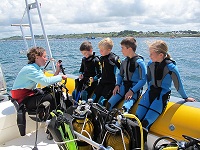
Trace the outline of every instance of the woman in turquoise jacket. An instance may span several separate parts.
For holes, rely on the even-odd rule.
[[[47,86],[61,81],[62,79],[64,80],[68,79],[66,75],[58,75],[60,71],[60,63],[57,63],[56,71],[53,77],[46,77],[43,72],[41,68],[41,67],[45,65],[48,59],[47,56],[46,51],[44,48],[40,47],[32,47],[27,54],[28,62],[28,64],[21,69],[16,78],[13,85],[11,92],[12,98],[16,100],[20,105],[20,103],[24,103],[28,109],[36,109],[38,105],[42,104],[44,102],[48,101],[50,104],[50,111],[54,109],[55,109],[56,104],[54,99],[51,94],[47,93],[44,93],[41,89],[40,92],[36,91],[37,84],[41,84],[43,86]]]

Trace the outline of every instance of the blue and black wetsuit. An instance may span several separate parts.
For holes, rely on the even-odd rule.
[[[101,76],[101,72],[100,61],[98,57],[94,55],[96,54],[94,52],[93,55],[87,58],[83,57],[82,60],[81,66],[79,72],[81,74],[83,74],[84,78],[82,80],[76,79],[75,82],[75,90],[73,92],[73,97],[77,102],[81,96],[83,97],[83,95],[81,95],[80,96],[80,92],[84,93],[84,97],[85,100],[87,100],[87,98],[90,98],[96,87],[98,83],[98,80]],[[93,77],[94,81],[91,85],[90,87],[89,84],[89,78],[92,77]],[[85,91],[87,92],[82,92]]]
[[[111,52],[111,53],[105,56],[101,56],[100,59],[100,61],[102,69],[102,75],[99,83],[96,88],[94,92],[94,94],[92,98],[94,102],[100,102],[105,99],[109,99],[112,94],[113,89],[114,89],[116,82],[116,70],[120,68],[120,63],[119,56]]]
[[[146,81],[146,67],[144,61],[142,57],[137,55],[138,56],[136,56],[132,58],[127,57],[122,63],[121,65],[119,74],[117,76],[117,84],[120,88],[120,92],[115,95],[114,95],[109,99],[108,104],[108,109],[110,110],[119,102],[124,99],[125,94],[130,90],[134,93],[131,99],[129,100],[125,100],[123,107],[127,110],[124,110],[128,112],[134,104],[138,99],[141,94],[143,86],[145,85]]]
[[[142,121],[143,127],[149,129],[150,127],[156,120],[161,114],[165,108],[170,97],[172,80],[173,82],[175,87],[179,93],[182,97],[184,99],[188,98],[188,97],[185,92],[181,81],[179,72],[176,65],[175,61],[165,58],[161,63],[149,61],[147,68],[147,76],[148,87],[141,100],[139,103],[138,108],[136,112],[137,117]]]

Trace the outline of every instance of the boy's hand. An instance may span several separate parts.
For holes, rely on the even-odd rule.
[[[130,90],[125,94],[125,100],[127,100],[131,99],[134,93]]]
[[[116,95],[116,93],[119,93],[120,89],[118,85],[116,86],[115,87],[113,91],[113,95]]]

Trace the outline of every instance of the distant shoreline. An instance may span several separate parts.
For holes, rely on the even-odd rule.
[[[111,37],[109,38],[116,37],[123,37],[132,36],[137,38],[144,37],[142,38],[153,37],[164,37],[173,38],[190,37],[200,37],[200,31],[190,31],[192,30],[184,31],[180,31],[162,32],[161,32],[156,31],[152,32],[147,31],[149,32],[135,31],[126,30],[118,32],[102,33],[90,33],[76,34],[72,34],[54,35],[48,35],[48,38],[51,39],[59,39],[76,38],[81,38],[92,39],[99,38]],[[22,36],[11,36],[13,37],[5,38],[0,39],[1,40],[23,40]],[[43,36],[41,35],[35,35],[35,39],[43,39]]]

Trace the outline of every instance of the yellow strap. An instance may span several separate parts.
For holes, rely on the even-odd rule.
[[[50,113],[52,117],[57,116],[52,112],[50,112]]]
[[[57,110],[57,112],[62,114],[64,113],[60,110]]]
[[[178,150],[178,146],[174,147],[168,147],[161,149],[164,150]]]

